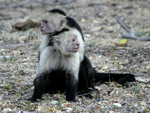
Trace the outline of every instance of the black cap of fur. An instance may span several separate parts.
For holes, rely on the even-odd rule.
[[[68,28],[64,28],[60,31],[58,31],[51,36],[53,36],[58,35],[64,32],[69,31],[69,29]]]
[[[50,13],[58,13],[62,15],[66,16],[65,12],[61,11],[63,10],[57,9],[53,9],[48,11]]]
[[[76,21],[72,18],[67,16],[66,18],[67,20],[67,25],[70,27],[74,28],[78,30],[82,36],[83,41],[84,39],[83,34],[81,28]]]

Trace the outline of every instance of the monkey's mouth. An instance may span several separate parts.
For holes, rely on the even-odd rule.
[[[49,34],[43,30],[41,30],[41,33],[44,34]]]
[[[76,52],[79,50],[79,47],[78,47],[76,48],[75,48],[71,51]]]
[[[44,30],[41,30],[41,33],[44,34],[45,33]]]

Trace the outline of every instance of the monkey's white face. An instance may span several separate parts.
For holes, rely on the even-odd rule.
[[[46,13],[46,15],[42,20],[40,29],[42,33],[42,34],[46,35],[44,34],[52,34],[56,32],[57,31],[58,31],[63,27],[65,26],[63,26],[65,23],[65,17],[57,14],[52,14]]]
[[[42,34],[51,34],[55,32],[56,31],[56,27],[54,22],[52,21],[54,21],[52,17],[44,17],[46,18],[42,19],[40,30],[41,30]]]
[[[43,35],[44,34],[51,34],[55,32],[56,30],[56,29],[55,25],[51,22],[45,19],[43,19],[41,25],[40,29]]]
[[[80,45],[77,39],[77,36],[73,34],[68,31],[66,32],[65,32],[62,34],[55,36],[53,36],[54,40],[54,44],[55,48],[59,49],[60,52],[65,55],[69,55],[73,54],[73,53],[78,51],[80,46]]]

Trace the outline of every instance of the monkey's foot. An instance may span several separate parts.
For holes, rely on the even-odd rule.
[[[42,99],[36,99],[31,97],[31,98],[25,100],[31,101],[32,103],[39,102],[42,100],[45,100],[41,98]]]

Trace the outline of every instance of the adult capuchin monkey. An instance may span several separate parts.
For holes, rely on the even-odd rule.
[[[49,11],[48,11],[42,21],[41,28],[40,28],[43,35],[44,35],[39,50],[39,67],[38,71],[37,76],[34,81],[34,87],[35,85],[33,96],[29,100],[33,101],[31,102],[37,101],[37,99],[41,99],[43,93],[50,92],[50,93],[55,91],[58,90],[62,92],[66,91],[66,100],[71,101],[76,101],[75,99],[77,91],[89,91],[89,87],[95,88],[94,87],[94,82],[102,81],[103,82],[111,80],[116,80],[119,84],[123,84],[127,82],[135,81],[134,75],[130,74],[105,73],[97,73],[93,67],[92,66],[89,60],[85,55],[85,47],[84,40],[81,28],[73,18],[66,16],[66,14],[61,10],[57,9],[53,9]]]

